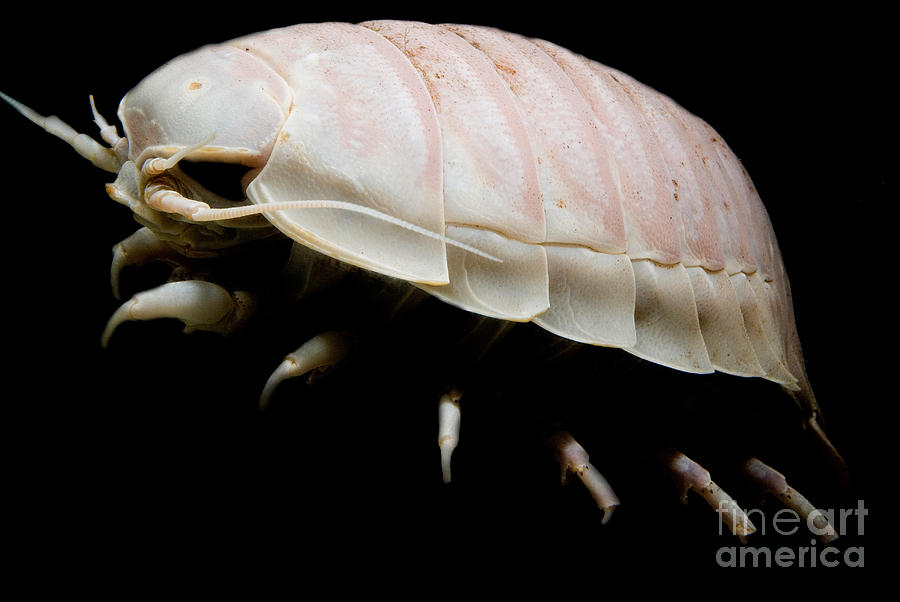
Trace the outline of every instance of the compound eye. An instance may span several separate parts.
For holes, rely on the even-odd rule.
[[[244,179],[253,169],[240,164],[217,162],[197,162],[185,160],[180,162],[178,166],[185,175],[208,191],[218,196],[231,201],[240,202],[246,198],[244,186],[250,182]]]

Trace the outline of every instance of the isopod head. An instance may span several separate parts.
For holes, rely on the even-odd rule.
[[[399,50],[377,32],[345,24],[329,23],[276,30],[201,49],[170,61],[145,79],[123,99],[118,113],[127,137],[129,164],[121,166],[119,181],[109,190],[114,199],[127,203],[152,228],[187,238],[168,221],[222,221],[259,213],[290,238],[317,251],[370,271],[418,283],[440,286],[449,283],[445,242],[478,254],[478,249],[444,237],[441,143],[434,111],[424,86]],[[244,199],[219,199],[176,167],[182,161],[238,163],[251,169],[242,180]],[[193,228],[191,247],[203,246]]]
[[[129,157],[139,168],[148,160],[160,157],[165,158],[190,148],[198,149],[185,158],[241,164],[253,168],[260,168],[265,165],[291,106],[292,95],[284,80],[262,61],[250,54],[228,46],[209,46],[174,59],[145,78],[122,99],[118,113],[129,144]]]

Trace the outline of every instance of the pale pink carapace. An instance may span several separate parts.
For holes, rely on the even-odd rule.
[[[338,23],[299,25],[265,32],[206,47],[177,58],[155,71],[124,97],[119,109],[123,138],[97,114],[108,149],[4,96],[35,122],[74,145],[96,164],[119,174],[108,194],[131,208],[147,228],[119,245],[113,277],[132,257],[216,254],[276,229],[300,245],[346,264],[411,284],[454,306],[492,318],[533,323],[568,340],[623,349],[649,361],[691,373],[723,372],[775,381],[795,396],[825,448],[839,459],[816,423],[817,405],[807,378],[794,320],[788,281],[768,215],[746,171],[719,135],[705,122],[633,78],[553,44],[483,27],[375,20],[357,25]],[[192,329],[231,331],[252,311],[253,302],[210,281],[175,282],[134,297],[110,321],[104,341],[123,320],[179,317]],[[289,355],[264,388],[262,406],[282,380],[334,364],[348,353],[348,339],[342,333],[325,332]],[[607,513],[620,502],[568,430],[554,430],[546,437],[564,472],[578,474]],[[733,511],[732,529],[743,537],[753,530],[735,502],[712,482],[707,472],[678,451],[664,453],[664,464],[683,490],[695,489],[713,505],[725,505]],[[242,181],[245,199],[223,199],[178,169],[181,160],[243,164],[250,170]],[[440,441],[444,479],[450,479],[449,456],[459,439],[459,390],[442,397]],[[783,496],[784,478],[758,461],[746,464],[757,482]],[[234,228],[226,240],[219,233]]]

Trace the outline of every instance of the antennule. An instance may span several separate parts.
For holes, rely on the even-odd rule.
[[[113,173],[118,173],[123,163],[112,149],[103,146],[88,135],[80,133],[54,115],[46,117],[0,91],[0,97],[25,117],[49,133],[67,142],[83,157],[89,160],[96,166]]]
[[[215,132],[206,139],[206,140],[188,147],[184,148],[167,158],[158,157],[150,159],[143,163],[141,169],[144,175],[150,177],[164,173],[176,165],[189,154],[210,144],[215,139]]]
[[[115,125],[110,125],[97,109],[93,96],[92,94],[89,98],[94,121],[100,130],[100,134],[103,141],[107,143],[122,163],[128,159],[128,142],[126,137],[119,136]]]

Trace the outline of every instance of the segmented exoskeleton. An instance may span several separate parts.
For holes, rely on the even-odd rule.
[[[817,408],[805,371],[784,267],[767,213],[741,164],[714,129],[667,98],[621,73],[549,43],[482,27],[376,20],[358,25],[327,23],[277,29],[199,49],[168,62],[127,93],[118,110],[124,137],[94,110],[106,147],[7,98],[26,116],[68,142],[98,166],[117,174],[107,193],[131,209],[144,228],[117,247],[113,280],[124,266],[158,257],[186,267],[190,260],[230,253],[281,233],[296,243],[287,273],[315,279],[338,262],[414,286],[454,306],[490,318],[535,324],[561,337],[586,344],[615,347],[664,366],[695,373],[723,372],[772,380],[794,394],[815,431]],[[178,317],[192,329],[229,332],[242,324],[253,311],[253,295],[228,289],[208,279],[188,277],[132,298],[111,319],[104,342],[123,320]],[[302,346],[273,375],[263,393],[264,404],[284,378],[335,362],[349,351],[346,336],[330,331]],[[557,431],[548,437],[565,471],[578,472],[606,510],[619,502],[569,433]],[[238,164],[248,169],[241,181],[243,198],[224,198],[190,175],[190,162]],[[671,469],[715,503],[726,499],[703,470],[675,452],[667,457]],[[448,392],[441,405],[445,479],[458,430],[458,392]],[[783,481],[765,472],[770,488],[778,489]],[[738,517],[734,532],[749,532]]]

